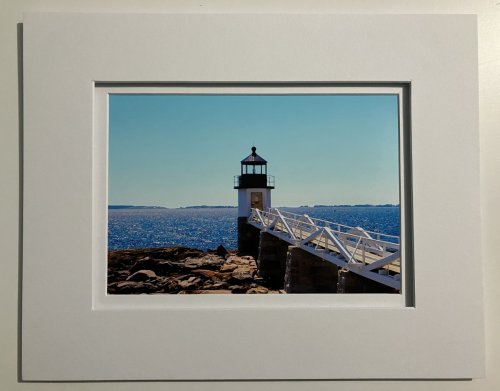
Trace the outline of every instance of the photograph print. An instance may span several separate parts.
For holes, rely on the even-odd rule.
[[[361,94],[179,94],[112,93],[108,101],[108,245],[107,294],[287,294],[310,293],[337,294],[373,293],[401,294],[400,100],[397,94],[383,93]]]

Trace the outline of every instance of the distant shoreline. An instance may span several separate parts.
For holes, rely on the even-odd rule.
[[[108,209],[169,209],[169,208],[158,206],[144,206],[126,205],[108,205]]]
[[[202,205],[186,206],[174,208],[170,208],[161,206],[154,206],[120,205],[108,205],[108,209],[117,210],[125,209],[129,210],[130,209],[236,209],[238,206],[214,205]],[[332,205],[320,205],[308,206],[310,205],[293,206],[281,206],[278,208],[331,208],[360,207],[399,207],[399,204],[358,204],[350,205],[346,204]]]

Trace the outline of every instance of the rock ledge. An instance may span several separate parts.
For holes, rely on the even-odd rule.
[[[256,262],[252,256],[240,256],[233,250],[227,250],[220,245],[216,250],[206,252],[190,248],[181,247],[142,249],[117,250],[108,252],[108,294],[228,294],[239,293],[254,294],[285,293],[281,290],[271,289],[265,280],[258,275]]]

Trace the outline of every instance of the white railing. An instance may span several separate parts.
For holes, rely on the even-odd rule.
[[[280,210],[276,208],[272,208],[267,211],[252,209],[248,222],[252,225],[322,258],[338,266],[397,289],[401,289],[400,273],[401,269],[400,237],[366,230],[360,227],[352,227],[319,219]]]
[[[344,232],[346,233],[354,228],[360,228],[358,227],[353,227],[320,219],[316,218],[307,217],[310,222],[315,225],[319,227],[328,227],[338,232]],[[400,237],[394,235],[390,235],[374,231],[362,230],[371,236],[379,240],[396,243],[399,243]],[[286,218],[294,219],[298,219],[308,215],[303,215],[297,214],[290,212],[281,210],[279,212]],[[273,214],[278,208],[272,208],[267,212],[262,212]]]

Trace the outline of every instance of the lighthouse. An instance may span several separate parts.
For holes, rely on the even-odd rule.
[[[271,206],[271,190],[274,189],[274,177],[267,174],[267,161],[256,153],[256,146],[251,147],[251,154],[241,161],[241,174],[235,177],[234,188],[238,190],[238,249],[240,253],[247,253],[255,255],[258,251],[259,235],[259,230],[247,223],[248,219],[251,213],[251,209],[268,210]]]

